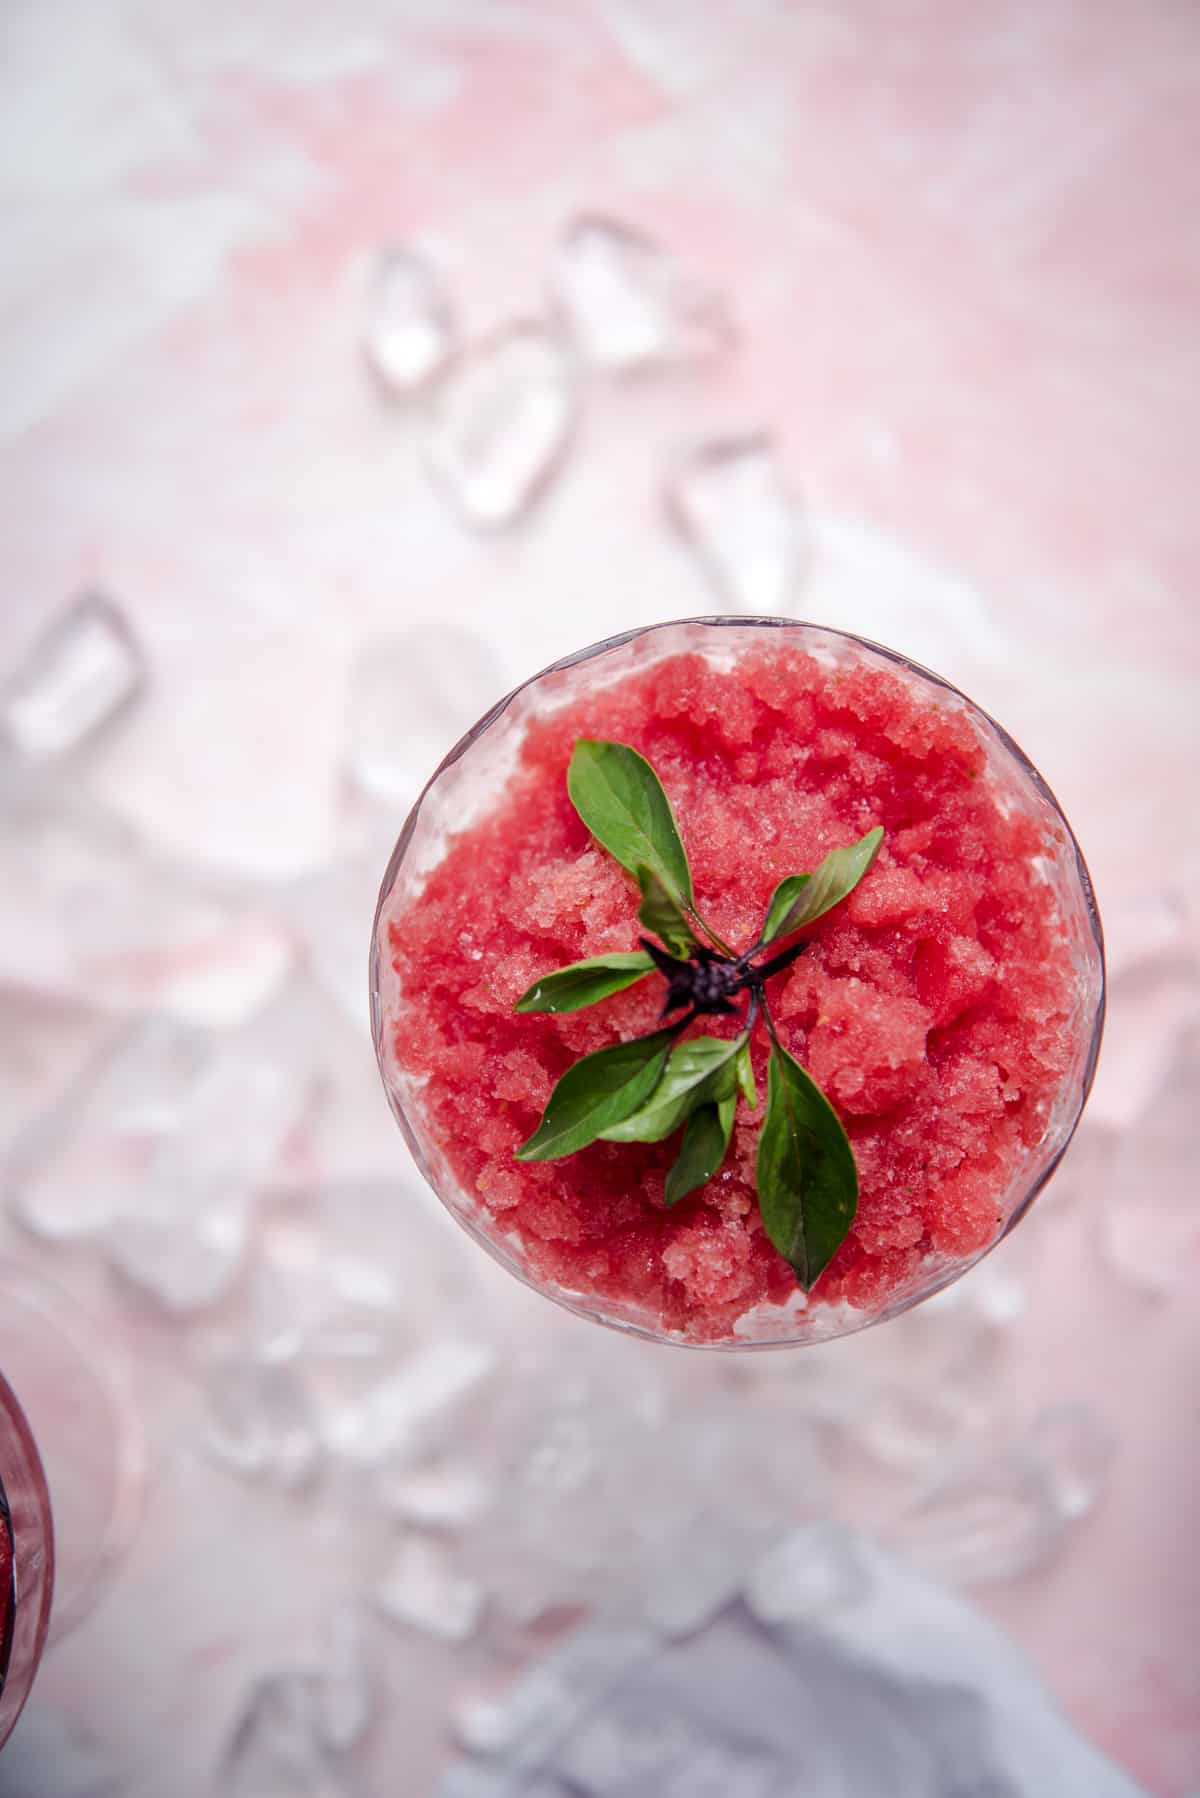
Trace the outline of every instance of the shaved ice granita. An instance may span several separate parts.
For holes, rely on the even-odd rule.
[[[607,1324],[682,1344],[751,1347],[820,1341],[893,1316],[957,1278],[1023,1216],[1066,1148],[1091,1085],[1104,1010],[1100,926],[1084,861],[1052,794],[1009,737],[953,687],[889,651],[842,633],[783,619],[700,619],[628,633],[549,668],[496,707],[446,758],[405,825],[383,882],[372,945],[371,996],[375,1044],[389,1100],[422,1173],[463,1226],[518,1277],[573,1310]]]

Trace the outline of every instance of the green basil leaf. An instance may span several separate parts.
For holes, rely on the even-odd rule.
[[[871,867],[884,836],[882,827],[876,826],[853,845],[828,852],[812,875],[791,875],[778,885],[768,907],[762,940],[766,943],[789,934],[821,917],[850,893]]]
[[[766,915],[761,939],[764,944],[774,940],[780,933],[781,928],[801,892],[811,882],[812,874],[802,873],[787,877],[778,884],[772,895]]]
[[[757,1106],[758,1096],[753,1069],[748,1036],[743,1042],[737,1061],[737,1078],[740,1089],[748,1104],[752,1109]]]
[[[699,1036],[679,1043],[671,1054],[659,1084],[638,1110],[628,1113],[599,1132],[605,1140],[623,1142],[657,1142],[671,1135],[697,1106],[709,1100],[719,1100],[731,1096],[736,1088],[736,1061],[743,1037],[727,1039]]]
[[[794,1269],[802,1288],[810,1290],[842,1242],[854,1218],[858,1200],[858,1177],[853,1152],[839,1118],[817,1085],[793,1057],[775,1045],[769,1059],[767,1108],[757,1150],[756,1175],[759,1208],[769,1239]]]
[[[516,1003],[514,1009],[519,1013],[559,1014],[576,1011],[623,990],[654,971],[653,960],[643,951],[614,953],[590,958],[565,966],[539,978]]]
[[[650,869],[643,866],[637,870],[638,883],[642,893],[642,903],[638,913],[639,922],[660,938],[670,953],[684,959],[689,957],[698,942],[679,904],[659,877]]]
[[[705,1103],[693,1111],[686,1124],[679,1152],[665,1183],[664,1196],[668,1208],[706,1183],[720,1168],[729,1146],[736,1107],[736,1097],[732,1096],[722,1101]]]
[[[578,814],[596,839],[634,876],[644,866],[659,878],[673,897],[691,905],[692,891],[690,871],[671,806],[655,771],[643,757],[628,746],[615,742],[581,739],[575,743],[567,775],[568,792]]]
[[[676,1032],[669,1028],[592,1053],[580,1059],[563,1074],[552,1092],[536,1132],[514,1152],[518,1160],[547,1160],[569,1155],[597,1140],[607,1127],[637,1111],[659,1085]]]

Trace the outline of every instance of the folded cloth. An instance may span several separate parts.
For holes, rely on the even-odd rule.
[[[766,1625],[738,1598],[688,1638],[667,1643],[648,1628],[599,1621],[586,1625],[525,1676],[494,1711],[491,1755],[461,1760],[445,1777],[437,1798],[793,1798],[1122,1798],[1137,1798],[1139,1788],[1071,1728],[1015,1646],[969,1602],[938,1587],[868,1544],[853,1544],[863,1574],[834,1605],[790,1618],[782,1604]]]

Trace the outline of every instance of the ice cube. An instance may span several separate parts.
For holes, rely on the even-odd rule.
[[[431,622],[403,633],[367,642],[357,658],[351,675],[343,765],[349,784],[370,799],[389,806],[397,822],[403,817],[450,748],[503,694],[504,682],[495,653],[481,635]]]
[[[252,901],[225,906],[197,934],[193,943],[167,952],[148,996],[159,1007],[182,1020],[215,1030],[237,1029],[282,993],[296,969],[295,945],[279,917]]]
[[[55,1242],[95,1237],[106,1228],[130,1186],[142,1179],[164,1140],[177,1128],[211,1048],[205,1033],[167,1018],[153,1018],[111,1034],[62,1098],[26,1130],[14,1145],[5,1171],[5,1185],[12,1211],[27,1228]]]
[[[224,890],[165,864],[129,826],[80,795],[63,781],[34,780],[23,786],[0,778],[0,977],[16,985],[127,1014],[163,1008],[187,1020],[216,1025],[240,1022],[282,979],[290,952],[285,934],[270,922],[254,898]]]
[[[556,1339],[553,1356],[515,1371],[495,1425],[501,1460],[497,1481],[505,1501],[490,1512],[470,1541],[503,1614],[525,1622],[562,1603],[600,1603],[629,1615],[644,1615],[648,1604],[662,1627],[684,1634],[735,1590],[741,1573],[766,1534],[810,1505],[824,1478],[807,1421],[765,1414],[751,1421],[744,1404],[708,1391],[702,1404],[673,1399],[658,1367],[627,1344],[620,1358],[582,1354]],[[641,1493],[637,1506],[626,1501],[633,1486]]]
[[[448,1642],[465,1642],[474,1634],[482,1618],[486,1600],[481,1586],[457,1572],[446,1549],[439,1544],[413,1535],[402,1543],[385,1575],[375,1589],[375,1603],[387,1619]]]
[[[396,1274],[381,1257],[371,1260],[347,1248],[332,1223],[348,1188],[340,1185],[322,1187],[322,1201],[329,1200],[329,1227],[323,1219],[275,1220],[255,1267],[248,1330],[258,1350],[277,1359],[303,1354],[313,1361],[356,1360],[375,1368],[396,1355],[401,1337],[403,1292]]]
[[[487,1571],[489,1587],[508,1616],[524,1623],[559,1605],[628,1595],[631,1588],[640,1588],[647,1558],[646,1534],[659,1528],[657,1513],[664,1501],[648,1488],[646,1515],[636,1519],[617,1493],[619,1467],[632,1479],[644,1458],[636,1433],[614,1429],[604,1411],[560,1405],[543,1417],[532,1438],[508,1448],[516,1451],[500,1473],[506,1501],[491,1512],[473,1545]]]
[[[364,919],[368,935],[378,893],[380,864],[369,865],[366,858],[352,857],[286,884],[277,893],[278,906],[294,935],[304,970],[366,1040],[370,1029],[370,1021]]]
[[[908,655],[942,666],[955,661],[985,670],[998,681],[1006,669],[1022,666],[1010,636],[1003,608],[957,570],[935,562],[905,541],[864,518],[821,511],[809,515],[810,560],[806,573],[804,601],[807,616],[837,619],[839,627],[884,643],[902,641]]]
[[[1200,1090],[1200,1034],[1188,1035],[1176,1050],[1173,1062],[1140,1116],[1123,1134],[1100,1215],[1099,1241],[1106,1264],[1125,1283],[1153,1298],[1164,1299],[1193,1287],[1200,1267],[1200,1213],[1195,1202],[1195,1171],[1200,1159],[1200,1116],[1195,1098]]]
[[[373,1468],[437,1452],[444,1445],[467,1404],[478,1395],[495,1370],[497,1359],[494,1347],[481,1341],[449,1339],[430,1343],[393,1370],[369,1368],[365,1382],[353,1364],[338,1357],[308,1357],[314,1389],[319,1400],[321,1435],[330,1453],[354,1468]]]
[[[401,1520],[417,1527],[439,1530],[460,1529],[479,1520],[495,1498],[492,1485],[479,1469],[466,1462],[448,1460],[418,1468],[383,1469],[375,1479],[374,1490],[381,1508]]]
[[[78,1087],[82,1073],[112,1039],[111,1025],[100,1015],[86,1008],[0,983],[0,1197],[7,1178],[12,1193],[11,1169],[5,1168],[9,1158],[46,1111],[48,1095],[56,1101],[54,1109],[62,1116],[60,1096]]]
[[[930,1488],[887,1532],[888,1544],[921,1569],[951,1584],[971,1586],[1012,1580],[1047,1562],[1061,1544],[1064,1521],[1048,1471],[1027,1453],[1012,1453],[963,1463]]]
[[[1037,1203],[1048,1212],[1061,1213],[1077,1203],[1096,1206],[1096,1215],[1110,1187],[1121,1133],[1102,1123],[1089,1112],[1084,1115],[1064,1157]]]
[[[535,321],[510,324],[488,339],[466,347],[448,369],[431,400],[426,452],[432,476],[454,503],[466,523],[477,529],[501,528],[518,520],[547,486],[562,463],[574,425],[578,403],[576,371],[565,345],[551,328]]]
[[[569,1715],[575,1704],[569,1687],[553,1664],[547,1663],[521,1676],[507,1694],[489,1698],[474,1696],[459,1702],[451,1716],[452,1730],[459,1744],[474,1754],[489,1756],[507,1755],[531,1735],[541,1735],[551,1725]]]
[[[169,1314],[184,1315],[214,1305],[232,1289],[243,1264],[250,1234],[250,1195],[238,1185],[223,1191],[204,1182],[179,1177],[160,1182],[150,1178],[140,1184],[135,1195],[123,1200],[105,1238],[106,1253],[113,1268],[135,1288]]]
[[[745,1585],[745,1597],[750,1610],[763,1625],[807,1624],[858,1601],[868,1588],[868,1573],[851,1537],[839,1524],[823,1520],[790,1532],[756,1563]]]
[[[846,1420],[847,1433],[857,1446],[884,1466],[904,1473],[923,1473],[944,1460],[947,1454],[961,1439],[969,1421],[969,1413],[961,1398],[946,1390],[914,1390],[891,1382],[880,1385]]]
[[[569,1636],[550,1658],[531,1668],[499,1697],[466,1701],[454,1714],[454,1733],[473,1753],[504,1758],[505,1774],[541,1766],[547,1749],[562,1739],[574,1723],[584,1718],[621,1679],[642,1669],[662,1647],[658,1637],[641,1625],[595,1622]]]
[[[843,1356],[822,1345],[815,1348],[808,1364],[815,1390],[804,1395],[829,1432],[884,1466],[911,1469],[965,1428],[972,1415],[976,1378],[986,1365],[993,1329],[981,1315],[974,1293],[967,1291],[975,1274],[892,1321],[887,1332],[861,1332],[836,1345],[847,1350]],[[876,1339],[895,1331],[894,1345]],[[786,1387],[781,1403],[789,1402]]]
[[[1128,1131],[1139,1127],[1189,1037],[1200,1023],[1200,967],[1188,956],[1137,964],[1108,982],[1105,1051],[1100,1060],[1088,1107],[1089,1124],[1113,1131]]]
[[[980,1421],[997,1360],[1027,1307],[1026,1265],[1030,1236],[1017,1231],[968,1274],[894,1320],[887,1331],[866,1331],[845,1340],[846,1357],[837,1356],[837,1367],[858,1375],[858,1386],[838,1420],[848,1437],[856,1434],[860,1406],[870,1434],[887,1423],[869,1417],[881,1394],[902,1393],[894,1448],[899,1451],[902,1416],[912,1450],[917,1450],[922,1436],[931,1445],[939,1432],[967,1431]],[[921,1420],[926,1403],[930,1408],[922,1430]],[[951,1413],[959,1413],[956,1427]]]
[[[125,616],[108,597],[88,592],[74,601],[34,643],[23,662],[0,689],[0,747],[6,746],[30,762],[42,762],[73,751],[136,699],[146,679],[144,654]]]
[[[205,1382],[209,1408],[208,1451],[223,1465],[243,1477],[288,1489],[301,1488],[313,1478],[319,1465],[319,1446],[309,1397],[298,1369],[292,1362],[226,1355],[208,1367]]]
[[[996,1249],[983,1265],[972,1271],[970,1286],[964,1295],[973,1314],[987,1329],[993,1338],[1009,1330],[1025,1316],[1028,1308],[1028,1289],[1020,1267],[1020,1257],[1013,1254],[1014,1239],[1010,1237]]]
[[[710,442],[693,451],[675,470],[666,487],[667,515],[699,560],[721,604],[730,610],[765,615],[789,614],[794,608],[800,589],[806,554],[803,514],[780,473],[771,439],[761,434]]]
[[[311,1025],[300,997],[291,996],[269,1008],[242,1031],[220,1040],[187,1102],[140,1179],[124,1193],[104,1239],[113,1268],[169,1312],[184,1313],[212,1304],[229,1290],[242,1267],[257,1198],[278,1163],[286,1140],[310,1098],[315,1044],[306,1037]]]
[[[687,274],[673,254],[636,230],[608,218],[592,214],[574,217],[564,226],[555,248],[551,277],[551,295],[564,314],[586,360],[597,368],[623,374],[661,366],[708,360],[727,350],[735,335],[729,310],[722,297]]]
[[[1106,897],[1104,913],[1105,959],[1109,982],[1122,979],[1128,974],[1149,964],[1178,964],[1188,956],[1188,919],[1186,907],[1179,893],[1150,891],[1120,898]]]
[[[736,1401],[718,1405],[710,1398],[702,1411],[697,1405],[673,1429],[672,1450],[684,1472],[686,1485],[704,1490],[708,1503],[768,1538],[785,1525],[824,1508],[827,1502],[827,1460],[819,1419],[804,1413],[794,1396],[783,1419],[777,1412]],[[678,1512],[681,1508],[678,1495],[671,1495]]]
[[[348,1752],[366,1735],[374,1715],[375,1696],[366,1643],[365,1617],[357,1604],[343,1604],[335,1609],[322,1636],[323,1655],[321,1671],[313,1677],[313,1707],[318,1738],[327,1749],[339,1753]]]
[[[1104,1492],[1116,1450],[1116,1438],[1108,1426],[1088,1403],[1067,1401],[1044,1408],[1033,1421],[1026,1438],[1027,1449],[1046,1472],[1061,1517],[1074,1521],[1091,1511]]]
[[[286,1672],[264,1677],[252,1689],[232,1736],[220,1770],[219,1791],[228,1798],[355,1798],[356,1789],[338,1756],[322,1742],[312,1701],[311,1683],[306,1677]]]
[[[378,252],[369,276],[361,345],[370,370],[390,395],[406,398],[426,387],[443,368],[455,346],[456,328],[450,300],[440,277],[429,262],[405,246],[389,246]]]

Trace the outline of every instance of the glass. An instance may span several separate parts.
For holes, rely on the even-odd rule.
[[[7,1381],[0,1374],[0,1567],[8,1566],[0,1594],[0,1749],[8,1738],[28,1696],[45,1645],[54,1581],[54,1546],[49,1494],[38,1451],[21,1407]]]
[[[51,1637],[56,1644],[89,1615],[129,1544],[141,1514],[145,1465],[144,1436],[119,1347],[73,1297],[34,1268],[0,1257],[0,1367],[17,1392],[36,1432],[42,1468],[54,1502],[56,1595]],[[0,1457],[0,1479],[9,1484],[9,1470]]]
[[[1045,781],[1007,733],[949,682],[890,650],[846,633],[781,618],[710,617],[638,629],[593,645],[543,670],[497,704],[444,758],[405,822],[383,879],[370,948],[370,993],[373,1039],[389,1103],[419,1169],[438,1197],[465,1230],[518,1279],[582,1317],[656,1340],[683,1342],[641,1307],[598,1295],[572,1291],[538,1277],[529,1268],[521,1245],[460,1190],[423,1128],[418,1092],[388,1063],[385,1026],[397,981],[386,952],[386,914],[394,903],[411,901],[443,854],[451,833],[471,827],[504,788],[529,721],[673,655],[698,652],[724,666],[771,633],[832,669],[871,665],[902,676],[943,707],[957,706],[972,719],[989,753],[989,782],[1006,805],[1022,808],[1044,825],[1048,846],[1043,871],[1055,893],[1076,971],[1072,1063],[1058,1090],[1041,1137],[997,1203],[1005,1221],[992,1242],[967,1257],[928,1256],[918,1275],[890,1293],[875,1311],[816,1302],[806,1310],[762,1304],[738,1324],[737,1334],[704,1346],[728,1349],[779,1347],[830,1340],[898,1315],[956,1280],[1020,1222],[1053,1173],[1072,1137],[1092,1083],[1104,1021],[1104,968],[1102,931],[1088,871],[1074,836]]]

